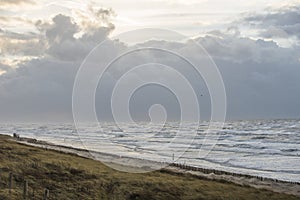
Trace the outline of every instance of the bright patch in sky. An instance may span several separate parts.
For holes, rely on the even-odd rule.
[[[77,0],[73,1],[49,1],[44,0],[32,3],[30,0],[28,4],[12,5],[6,5],[6,13],[3,9],[0,13],[3,17],[10,16],[12,21],[14,16],[25,20],[48,19],[49,17],[59,13],[70,14],[76,13],[76,10],[83,12],[87,10],[90,5],[112,8],[116,14],[116,16],[113,21],[116,26],[115,34],[125,31],[141,28],[150,27],[171,29],[192,36],[211,29],[223,27],[226,25],[239,18],[241,13],[257,12],[261,12],[267,9],[281,5],[292,5],[297,1],[275,0],[263,0],[243,1],[229,0],[225,1],[219,0],[153,0],[146,1],[134,0],[114,0],[97,2],[81,1]],[[26,30],[29,28],[24,22],[22,27],[15,23],[7,24],[3,27],[20,31],[23,29]]]
[[[7,72],[3,70],[0,70],[0,76],[5,73]]]

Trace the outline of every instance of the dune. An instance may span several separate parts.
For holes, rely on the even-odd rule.
[[[28,138],[19,138],[15,139],[8,136],[0,136],[0,161],[0,199],[21,199],[25,196],[29,199],[41,199],[47,191],[48,199],[257,199],[300,199],[300,189],[299,184],[268,180],[262,180],[258,178],[241,175],[220,173],[220,172],[211,173],[211,171],[204,172],[188,166],[180,166],[172,164],[167,166],[162,169],[157,169],[163,163],[157,163],[149,161],[120,157],[110,154],[101,154],[99,151],[100,160],[119,166],[123,163],[129,163],[126,167],[130,168],[134,167],[142,169],[149,167],[158,170],[146,173],[127,173],[118,171],[111,168],[94,159],[88,151],[79,149],[52,144]],[[9,189],[9,177],[12,176],[12,187]],[[26,183],[27,187],[25,194],[24,192]]]

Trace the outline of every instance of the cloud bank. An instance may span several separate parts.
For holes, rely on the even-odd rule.
[[[262,30],[261,35],[268,38],[279,37],[283,37],[283,38],[295,36],[298,39],[300,39],[300,7],[298,4],[297,6],[293,6],[287,7],[281,9],[277,12],[272,13],[262,14],[251,15],[245,18],[244,20],[250,24],[259,26]]]
[[[0,121],[72,121],[72,93],[73,85],[77,71],[86,55],[100,42],[106,39],[110,41],[103,54],[116,55],[120,51],[125,51],[133,48],[117,40],[112,40],[108,38],[114,27],[109,19],[114,14],[110,9],[93,10],[95,20],[89,21],[84,19],[77,21],[71,17],[60,14],[53,17],[50,22],[38,21],[35,24],[40,34],[27,34],[21,35],[1,30],[1,51],[8,56],[14,54],[22,54],[26,56],[35,56],[20,64],[16,68],[12,68],[6,63],[0,64],[0,69],[7,72],[0,76],[0,102],[1,112]],[[299,8],[289,10],[280,10],[275,13],[264,15],[254,15],[246,18],[245,23],[259,23],[262,36],[266,39],[255,39],[242,36],[238,28],[230,28],[226,31],[220,30],[211,31],[195,40],[204,47],[215,61],[223,77],[226,89],[228,101],[228,119],[283,118],[300,118],[300,66],[300,52],[298,43],[288,48],[283,48],[268,37],[299,37]],[[196,77],[186,64],[173,59],[169,59],[154,52],[147,52],[133,56],[124,63],[115,64],[115,69],[105,75],[103,89],[96,94],[98,115],[104,119],[111,120],[110,99],[110,92],[117,80],[118,74],[126,67],[147,60],[163,63],[180,68],[195,89],[198,97],[203,118],[207,119],[210,115],[210,103],[208,91],[201,77]],[[139,90],[135,95],[131,103],[131,111],[135,119],[148,120],[148,108],[155,103],[160,103],[166,107],[170,119],[177,120],[180,113],[176,99],[169,91],[150,87]],[[200,56],[189,42],[161,41],[153,40],[137,45],[173,49],[184,52],[188,52],[190,56],[196,58]],[[166,78],[176,83],[176,79],[167,76],[169,71],[149,71],[149,73],[156,73],[158,78]],[[96,69],[97,63],[90,66]],[[134,75],[139,78],[139,74]]]

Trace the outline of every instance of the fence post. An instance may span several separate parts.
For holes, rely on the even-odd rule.
[[[47,189],[45,189],[44,196],[44,200],[48,200],[47,199],[49,196],[49,190]]]
[[[11,194],[12,189],[13,185],[13,174],[11,171],[9,174],[9,193]]]
[[[27,199],[28,189],[28,182],[26,179],[24,182],[23,195],[23,199],[26,200]]]
[[[35,190],[36,189],[32,188],[32,195],[31,199],[33,200],[35,196]]]

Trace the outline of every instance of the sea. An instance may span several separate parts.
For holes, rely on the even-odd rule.
[[[248,121],[234,121],[226,122],[222,128],[208,131],[209,122],[194,123],[193,122],[180,124],[176,122],[169,122],[162,124],[154,124],[146,122],[126,123],[116,125],[115,123],[106,122],[95,124],[89,124],[89,123],[77,125],[73,123],[14,123],[0,124],[0,133],[10,135],[16,133],[23,137],[33,138],[61,145],[79,148],[121,156],[125,156],[160,162],[174,162],[206,168],[265,177],[294,182],[300,182],[300,120],[250,120]]]

